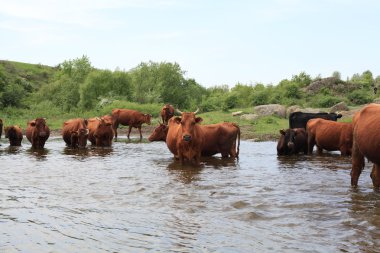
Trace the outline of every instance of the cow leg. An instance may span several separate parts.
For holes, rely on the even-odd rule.
[[[323,149],[319,146],[317,144],[317,151],[319,155],[322,155],[323,151]]]
[[[373,185],[375,188],[379,188],[380,186],[380,166],[376,164],[373,164],[373,167],[370,175],[373,183]]]
[[[307,150],[308,154],[312,154],[314,145],[315,145],[315,141],[314,136],[313,137],[310,133],[308,136],[308,141]]]
[[[114,132],[115,136],[113,137],[115,137],[115,141],[117,141],[117,137],[118,133],[117,135],[117,129],[119,125],[117,121],[114,121],[114,123],[112,125]]]
[[[138,128],[140,135],[140,142],[142,140],[142,136],[141,127],[140,125]]]
[[[354,140],[352,152],[352,169],[350,174],[351,176],[351,186],[357,187],[359,177],[364,167],[365,163],[364,159],[364,155],[361,153]]]
[[[128,135],[127,134],[128,140],[130,140],[130,135],[132,128],[132,126],[129,126]]]

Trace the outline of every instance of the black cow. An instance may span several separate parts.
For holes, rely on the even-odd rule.
[[[277,148],[277,154],[280,155],[290,155],[297,154],[300,152],[304,152],[302,153],[307,154],[307,134],[304,128],[297,128],[296,129],[292,129],[280,130],[281,135],[278,141]]]
[[[331,113],[321,112],[323,113],[314,113],[298,112],[294,112],[290,114],[289,119],[289,128],[305,128],[306,130],[306,127],[308,120],[315,118],[320,118],[328,120],[337,121],[337,119],[342,117],[342,115],[341,114]]]

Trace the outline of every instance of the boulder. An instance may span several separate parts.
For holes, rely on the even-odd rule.
[[[258,119],[259,117],[259,115],[255,114],[243,114],[245,115],[241,115],[240,118],[242,120],[248,120],[252,121]]]
[[[380,104],[380,98],[375,98],[373,101],[373,103]]]
[[[349,111],[349,109],[345,102],[341,102],[331,107],[329,112],[332,113],[344,111]]]
[[[301,111],[301,107],[297,105],[293,105],[293,106],[288,107],[286,113],[287,117],[292,113],[294,112]]]
[[[260,116],[277,115],[280,117],[285,118],[286,118],[286,111],[285,106],[278,104],[270,104],[266,105],[262,105],[254,107],[254,111]]]

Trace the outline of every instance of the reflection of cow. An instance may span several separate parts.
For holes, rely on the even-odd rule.
[[[307,136],[306,132],[304,128],[294,128],[296,129],[292,129],[280,130],[280,137],[278,141],[277,148],[277,155],[290,155],[297,154],[300,152],[304,152],[302,153],[307,154]]]
[[[3,128],[3,121],[4,120],[0,119],[0,139],[1,139]]]
[[[26,131],[26,135],[27,139],[31,142],[32,146],[32,148],[44,148],[45,143],[49,137],[50,135],[50,130],[48,126],[46,124],[46,120],[43,118],[36,118],[35,120],[29,121],[27,127]]]
[[[365,156],[369,161],[373,162],[373,167],[370,175],[375,188],[380,188],[380,115],[380,105],[376,104],[371,104],[366,106],[354,115],[352,125],[353,123],[353,142],[352,159],[351,182],[351,186],[357,186],[359,177],[365,165]]]
[[[74,147],[78,147],[82,148],[86,146],[87,144],[88,133],[87,124],[88,123],[86,119],[78,118],[76,119],[71,119],[65,122],[64,123],[63,127],[62,132],[63,139],[67,145],[67,146]]]
[[[5,133],[5,138],[8,138],[9,140],[10,146],[21,146],[22,138],[23,140],[22,130],[19,126],[15,125],[13,126],[9,126],[5,127],[4,131]]]
[[[308,146],[308,153],[311,154],[313,150],[314,145],[316,145],[318,150],[318,154],[322,154],[322,150],[333,151],[339,150],[341,153],[341,155],[351,155],[352,147],[352,124],[350,123],[337,122],[318,118],[309,120],[307,124]]]
[[[89,132],[88,138],[92,145],[95,145],[101,147],[108,147],[112,145],[112,140],[114,136],[114,131],[112,127],[112,121],[110,116],[104,116],[100,118],[92,118],[88,119],[88,125],[87,125]]]
[[[192,112],[182,112],[178,111],[181,115],[181,117],[173,117],[169,122],[169,128],[167,136],[166,143],[169,149],[181,162],[182,165],[185,160],[192,162],[197,165],[200,165],[200,160],[202,148],[204,141],[204,133],[202,129],[199,124],[203,119],[195,116],[198,111]]]
[[[170,118],[172,118],[174,115],[174,107],[172,105],[168,104],[166,104],[162,109],[160,113],[163,123],[163,124],[167,125]]]
[[[337,119],[342,117],[342,115],[341,114],[331,113],[314,113],[298,112],[294,112],[290,114],[289,119],[289,128],[305,128],[306,130],[306,127],[308,120],[315,118],[322,118],[328,120],[337,121]]]
[[[209,125],[200,125],[204,133],[204,138],[205,140],[202,149],[201,156],[211,156],[221,152],[222,157],[238,157],[239,153],[240,139],[240,128],[234,123],[225,122],[221,123]],[[169,127],[163,124],[156,127],[148,139],[150,141],[166,141],[167,136]],[[173,150],[176,156],[176,147],[174,146],[170,149]],[[236,141],[238,138],[238,144],[236,147]]]
[[[126,109],[113,109],[112,112],[113,127],[115,134],[115,139],[117,139],[117,129],[119,125],[119,124],[124,125],[128,125],[129,127],[128,135],[128,139],[130,139],[130,134],[132,127],[138,128],[140,135],[140,140],[142,140],[142,136],[141,129],[142,124],[145,123],[149,125],[151,124],[151,116],[153,115],[148,114],[144,114],[138,111]]]

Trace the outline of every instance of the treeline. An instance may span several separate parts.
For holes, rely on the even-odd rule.
[[[0,108],[17,108],[32,109],[40,104],[49,109],[53,108],[63,112],[96,110],[108,105],[116,104],[121,101],[126,101],[141,104],[159,104],[170,103],[183,110],[193,110],[198,107],[203,111],[226,110],[266,104],[277,103],[285,105],[299,105],[307,107],[329,107],[339,102],[343,101],[350,105],[358,105],[370,102],[376,97],[375,91],[380,81],[380,76],[374,77],[370,71],[366,71],[361,74],[356,74],[346,80],[342,80],[339,72],[334,72],[331,77],[325,78],[318,76],[313,78],[304,72],[293,76],[290,80],[285,79],[276,85],[271,84],[265,85],[260,83],[252,84],[237,84],[231,89],[226,85],[204,88],[193,79],[185,77],[185,71],[176,63],[160,62],[145,62],[128,71],[118,69],[113,71],[95,69],[86,55],[76,59],[64,61],[56,67],[0,61]]]

